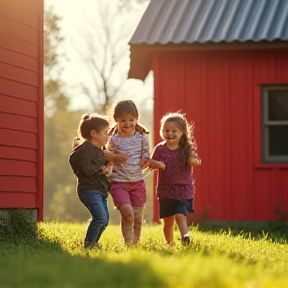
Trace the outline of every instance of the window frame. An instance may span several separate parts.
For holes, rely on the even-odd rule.
[[[288,155],[269,155],[269,127],[274,126],[280,126],[278,125],[288,126],[288,120],[276,121],[272,121],[268,119],[269,109],[268,98],[269,100],[269,91],[274,90],[281,90],[286,89],[288,93],[288,84],[283,84],[281,85],[262,85],[261,88],[261,160],[262,164],[288,164]]]

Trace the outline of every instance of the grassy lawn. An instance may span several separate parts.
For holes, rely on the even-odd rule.
[[[13,241],[0,236],[0,287],[172,287],[245,287],[249,288],[258,287],[288,287],[288,222],[262,223],[203,223],[198,226],[191,226],[192,244],[187,247],[182,247],[179,240],[179,232],[175,230],[176,245],[172,248],[167,247],[163,239],[162,224],[143,228],[142,241],[138,247],[127,249],[124,245],[119,226],[109,226],[101,239],[102,251],[82,249],[82,242],[86,231],[87,223],[81,224],[55,223],[38,223],[35,232],[31,234],[23,224],[19,225],[12,234]]]

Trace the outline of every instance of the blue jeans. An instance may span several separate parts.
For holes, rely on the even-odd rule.
[[[92,219],[88,227],[85,239],[85,241],[94,242],[98,242],[103,232],[107,226],[109,221],[109,217],[107,201],[107,197],[103,196],[100,192],[96,191],[91,191],[93,192],[88,192],[78,195],[80,200],[88,210],[90,212]]]

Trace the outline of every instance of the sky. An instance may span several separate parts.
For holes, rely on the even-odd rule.
[[[81,108],[85,109],[91,107],[88,98],[84,96],[80,89],[81,82],[92,88],[92,84],[89,73],[75,48],[77,46],[79,50],[84,44],[82,34],[91,29],[91,23],[97,27],[101,24],[96,16],[97,4],[102,0],[45,0],[45,6],[53,6],[54,13],[62,18],[60,24],[62,37],[63,35],[65,39],[63,45],[65,56],[68,60],[63,59],[61,63],[63,70],[61,78],[66,84],[66,93],[71,99],[71,109],[77,109]],[[151,72],[145,81],[130,79],[123,87],[119,95],[119,99],[131,99],[135,101],[136,105],[144,105],[153,106],[153,76]],[[122,20],[129,21],[132,25],[128,25],[130,30],[131,38],[148,4],[147,1],[144,5],[138,6],[137,13],[134,12],[129,15],[126,15],[127,19]],[[120,73],[125,73],[129,67],[129,57],[127,56],[124,62]],[[106,0],[111,5],[111,9],[117,5],[116,0]],[[117,74],[119,79],[115,76],[115,81],[119,81],[121,74]]]

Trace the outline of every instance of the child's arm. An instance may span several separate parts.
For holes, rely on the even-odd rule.
[[[150,159],[141,159],[140,166],[141,164],[141,169],[144,169],[148,167],[151,169],[160,169],[164,170],[165,168],[165,164],[163,162],[154,160],[149,158]]]
[[[192,157],[190,157],[189,160],[189,164],[192,166],[200,165],[201,163],[201,158],[200,160],[198,156],[194,157],[196,156]]]
[[[201,160],[196,152],[196,144],[192,143],[190,156],[189,159],[189,164],[192,166],[200,165],[201,164]]]
[[[165,168],[165,164],[163,162],[154,160],[153,159],[149,159],[148,161],[149,165],[149,168],[152,169],[160,169],[164,170]]]
[[[110,151],[106,150],[105,155],[105,159],[110,162],[118,163],[122,163],[126,162],[129,157],[128,155],[121,153],[116,154]]]
[[[114,163],[110,162],[105,166],[103,166],[101,167],[102,171],[107,175],[105,176],[110,176],[112,174],[113,168],[113,164]]]
[[[119,145],[115,145],[115,141],[113,141],[113,137],[111,137],[107,144],[108,145],[104,148],[105,154],[105,159],[109,162],[118,163],[122,163],[126,162],[129,157],[129,155],[125,154],[122,153],[120,149]]]
[[[148,141],[147,140],[145,136],[143,136],[142,145],[142,150],[141,154],[142,157],[140,163],[141,169],[144,169],[148,167],[151,169],[165,169],[165,164],[162,162],[154,160],[150,158],[149,147]]]
[[[165,168],[165,164],[160,160],[162,160],[159,154],[159,147],[155,147],[153,150],[151,158],[147,159],[148,164],[150,169],[160,169],[164,170]]]

